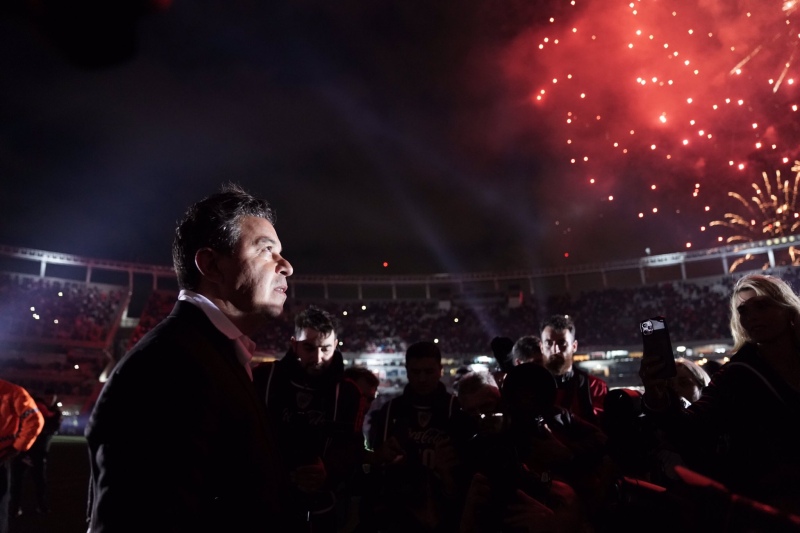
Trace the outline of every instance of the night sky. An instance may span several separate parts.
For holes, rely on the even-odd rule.
[[[277,231],[297,274],[418,274],[513,270],[599,262],[715,246],[740,233],[758,239],[762,228],[792,233],[800,125],[796,108],[798,14],[791,4],[773,0],[627,1],[390,0],[379,2],[161,0],[149,6],[134,0],[88,17],[85,1],[42,1],[36,13],[22,0],[0,11],[0,244],[129,261],[170,265],[171,232],[186,207],[230,180],[269,200],[277,211]],[[728,213],[740,214],[753,227],[710,226]],[[765,224],[783,204],[783,226]],[[781,180],[788,180],[788,191],[777,190]]]

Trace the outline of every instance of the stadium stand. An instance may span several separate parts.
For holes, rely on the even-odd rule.
[[[454,377],[458,368],[474,365],[493,366],[489,341],[498,334],[514,339],[537,330],[540,318],[558,311],[572,315],[577,323],[581,366],[604,377],[610,386],[638,386],[639,319],[661,314],[668,318],[674,345],[690,358],[722,358],[730,345],[727,310],[728,291],[739,273],[728,274],[728,262],[738,255],[760,253],[767,258],[767,270],[781,275],[797,289],[800,270],[785,259],[785,252],[792,242],[764,242],[734,249],[730,247],[589,267],[521,273],[385,277],[291,276],[290,297],[281,317],[258,335],[256,361],[282,357],[291,336],[293,315],[313,302],[339,317],[341,349],[350,364],[367,365],[381,377],[381,393],[390,395],[400,391],[405,381],[402,357],[408,344],[421,339],[435,339],[443,349],[448,377]],[[64,433],[82,431],[83,420],[108,371],[131,346],[171,311],[178,293],[169,267],[104,261],[49,252],[0,246],[0,372],[33,391],[54,388],[64,403]],[[47,274],[52,265],[65,263],[85,269],[73,280]],[[714,263],[717,274],[689,275],[690,265],[703,259]],[[127,285],[94,282],[103,270],[124,273]],[[593,282],[579,286],[588,273],[594,276]],[[131,296],[142,295],[138,304]],[[614,274],[613,287],[607,279]]]

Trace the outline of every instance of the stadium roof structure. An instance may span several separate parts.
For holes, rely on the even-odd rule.
[[[557,293],[567,291],[643,285],[662,282],[714,278],[740,272],[776,268],[800,263],[800,234],[726,246],[599,263],[521,271],[483,272],[460,274],[439,273],[426,275],[293,275],[289,278],[290,296],[302,298],[349,299],[448,298],[483,292]],[[137,263],[84,257],[63,253],[0,245],[0,271],[43,277],[62,278],[93,283],[133,286],[137,278],[143,276],[151,281],[151,289],[176,289],[177,281],[172,266]]]

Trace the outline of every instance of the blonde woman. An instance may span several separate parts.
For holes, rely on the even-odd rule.
[[[642,358],[640,376],[645,387],[644,402],[648,413],[669,435],[690,467],[725,484],[729,490],[796,514],[800,513],[800,440],[796,435],[796,426],[800,416],[800,345],[797,340],[800,327],[800,299],[785,280],[770,275],[750,274],[739,279],[733,288],[730,300],[730,325],[735,355],[715,373],[713,381],[705,388],[699,398],[686,408],[669,386],[669,381],[656,377],[663,363],[655,358]]]

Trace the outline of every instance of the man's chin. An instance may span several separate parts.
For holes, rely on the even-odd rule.
[[[273,303],[265,304],[258,306],[256,310],[257,314],[267,317],[272,318],[276,318],[281,315],[284,309],[283,301],[280,303]]]

